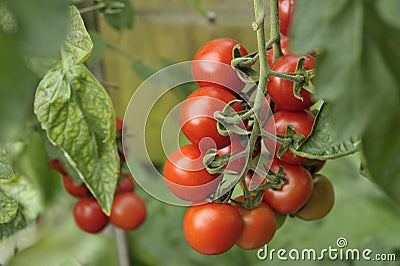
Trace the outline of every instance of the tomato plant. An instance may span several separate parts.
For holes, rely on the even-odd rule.
[[[108,218],[103,212],[98,202],[94,199],[84,198],[80,198],[76,203],[73,210],[74,218],[77,225],[84,231],[90,233],[98,233],[104,229],[108,223]]]
[[[294,212],[300,209],[309,199],[312,193],[313,189],[313,183],[311,175],[304,167],[297,165],[291,165],[275,160],[271,166],[271,171],[278,172],[281,166],[284,170],[284,174],[287,180],[279,190],[267,189],[264,190],[264,201],[266,202],[276,211],[283,214],[289,214]]]
[[[318,174],[313,177],[313,190],[310,198],[307,203],[303,206],[301,210],[296,213],[296,217],[300,218],[300,219],[309,221],[314,220],[320,219],[324,217],[329,213],[333,206],[334,202],[334,189],[332,183],[323,175]]]
[[[164,167],[164,176],[170,190],[179,198],[192,202],[203,202],[210,194],[214,192],[219,182],[217,174],[209,174],[203,164],[203,156],[200,150],[193,144],[189,144],[179,148],[170,155],[167,160]]]
[[[247,209],[237,205],[235,205],[239,211],[242,217],[243,223],[243,228],[239,238],[237,241],[236,245],[243,249],[252,250],[260,247],[269,242],[273,237],[277,228],[277,221],[274,212],[269,205],[263,202],[258,206],[251,209]],[[243,202],[243,197],[239,197],[239,198],[234,199],[239,202]]]
[[[301,99],[295,97],[294,92],[294,83],[288,80],[279,77],[271,76],[268,81],[268,92],[271,97],[282,109],[292,111],[298,111],[309,108],[314,102],[311,95],[309,91],[302,89],[299,94]],[[277,59],[272,65],[271,68],[274,71],[290,74],[291,73],[295,73],[297,64],[299,60],[302,56],[298,55],[287,54]],[[310,70],[314,68],[315,64],[315,58],[309,55],[304,55],[305,59],[304,66],[306,70]]]
[[[71,195],[75,197],[81,198],[86,196],[89,195],[90,195],[90,191],[88,189],[85,184],[81,183],[82,184],[76,184],[74,180],[69,176],[68,175],[64,175],[63,178],[63,184],[66,191]]]
[[[185,214],[183,222],[183,229],[187,241],[192,248],[203,254],[210,255],[215,255],[223,253],[229,250],[238,240],[242,230],[242,219],[238,210],[233,206],[229,204],[225,204],[207,203],[207,204],[189,207]]]
[[[306,111],[291,112],[282,110],[275,114],[267,123],[265,127],[266,131],[271,133],[276,132],[277,135],[285,135],[288,131],[288,126],[293,127],[294,133],[303,135],[305,139],[311,134],[314,122],[314,116],[310,112]],[[286,163],[293,164],[301,164],[307,161],[307,159],[294,155],[292,151],[289,149],[284,152],[280,158],[280,160]],[[278,152],[282,144],[272,140],[271,138],[264,138],[264,142],[267,148],[271,151],[275,151],[275,156]]]
[[[200,87],[215,86],[226,90],[229,92],[238,92],[243,88],[244,84],[239,78],[236,73],[235,70],[230,67],[233,57],[232,52],[234,46],[239,45],[240,54],[243,56],[247,55],[247,51],[240,43],[235,40],[227,38],[218,38],[208,42],[201,47],[194,56],[192,64],[192,72],[194,78]]]
[[[228,136],[222,136],[217,129],[217,120],[214,119],[214,112],[218,111],[222,111],[226,104],[237,98],[232,93],[217,87],[202,87],[188,96],[181,107],[180,116],[180,122],[181,128],[186,137],[194,144],[199,145],[203,139],[203,146],[209,148],[214,146],[215,144],[218,149],[228,145],[230,141]],[[233,110],[239,111],[242,109],[241,104],[237,103],[233,106]]]
[[[140,197],[135,194],[131,192],[123,192],[116,195],[114,199],[109,219],[111,223],[120,228],[124,230],[133,230],[140,226],[145,221],[147,214],[146,207],[144,201]]]

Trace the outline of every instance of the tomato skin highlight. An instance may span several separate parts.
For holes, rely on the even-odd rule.
[[[147,214],[146,206],[143,200],[137,195],[131,192],[122,192],[124,193],[117,194],[114,199],[109,219],[111,223],[120,228],[124,230],[133,230],[139,227],[145,221]]]
[[[183,228],[185,237],[190,246],[197,251],[206,255],[215,255],[223,253],[227,251],[237,242],[242,230],[242,219],[238,210],[230,204],[206,203],[206,204],[188,207],[183,220]]]
[[[286,181],[279,190],[264,189],[264,201],[276,211],[282,214],[290,214],[295,212],[301,208],[308,201],[311,196],[313,189],[313,183],[311,175],[308,170],[303,167],[299,165],[294,165],[286,164],[277,160],[275,160],[272,164],[270,169],[276,173],[279,171],[279,166],[283,167],[285,176],[287,180]]]
[[[278,11],[280,23],[280,33],[285,36],[289,36],[290,32],[291,21],[293,16],[293,11],[295,4],[295,0],[279,0],[278,5]]]
[[[79,228],[86,232],[94,234],[98,233],[106,227],[108,223],[108,218],[103,212],[99,203],[95,199],[85,198],[80,198],[76,203],[73,210],[74,219]]]
[[[294,96],[293,91],[294,83],[290,81],[285,79],[273,76],[268,79],[267,84],[268,92],[274,102],[278,104],[282,109],[290,111],[298,111],[306,109],[310,107],[314,102],[309,92],[304,89],[300,90],[300,96],[304,100],[298,99]],[[313,56],[307,55],[297,55],[287,54],[279,58],[272,64],[271,68],[273,71],[291,74],[295,73],[298,61],[302,56],[306,57],[305,64],[305,69],[309,70],[313,69],[315,65],[315,60]]]
[[[315,118],[310,112],[306,111],[291,112],[282,110],[276,113],[268,121],[264,128],[266,131],[276,135],[285,134],[288,126],[292,125],[296,134],[302,134],[306,138],[311,134],[314,123]],[[305,163],[308,159],[298,156],[294,155],[293,152],[289,149],[279,158],[282,162],[290,164],[300,164]],[[266,137],[262,139],[267,148],[271,153],[273,150],[276,157],[281,144],[269,138]]]
[[[217,87],[202,87],[189,95],[186,99],[181,108],[180,115],[180,125],[183,132],[190,142],[198,146],[201,141],[205,148],[215,147],[214,146],[210,139],[214,141],[217,149],[227,146],[230,142],[229,136],[224,136],[220,135],[217,129],[217,120],[213,118],[216,111],[222,111],[229,102],[237,98],[231,93]],[[237,112],[242,110],[241,104],[237,103],[233,106],[233,110]]]
[[[241,91],[245,84],[240,79],[233,68],[231,66],[231,62],[233,58],[232,53],[234,45],[240,45],[240,52],[242,56],[248,55],[248,53],[242,44],[235,40],[227,38],[218,38],[209,41],[200,48],[195,55],[192,62],[192,73],[194,78],[200,87],[212,86],[220,88],[232,93]]]
[[[235,204],[235,206],[241,214],[242,218],[243,225],[241,234],[236,244],[239,247],[246,250],[253,250],[259,248],[270,241],[273,237],[277,228],[277,222],[274,211],[272,209],[267,203],[263,202],[257,207],[252,209],[246,209],[240,206]],[[235,199],[236,201],[243,202],[245,198],[242,196]]]
[[[164,167],[164,175],[168,188],[179,198],[191,202],[204,202],[207,197],[215,191],[220,181],[219,175],[217,174],[213,175],[209,174],[203,164],[203,158],[204,154],[193,144],[189,144],[184,146],[183,146],[176,150],[168,157]]]
[[[296,217],[306,221],[311,221],[320,219],[326,216],[330,212],[333,207],[334,203],[334,189],[332,183],[323,175],[318,174],[313,176],[313,181],[314,187],[311,196],[309,200],[303,207],[300,211],[296,213]]]

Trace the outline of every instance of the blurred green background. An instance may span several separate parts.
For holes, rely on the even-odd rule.
[[[138,193],[145,198],[148,209],[148,216],[144,225],[135,231],[127,233],[132,265],[279,265],[284,264],[307,265],[400,265],[400,208],[373,184],[359,174],[360,155],[356,155],[328,162],[322,172],[328,176],[335,187],[336,199],[334,208],[327,218],[314,222],[307,222],[294,218],[289,218],[267,246],[271,248],[300,249],[313,248],[319,251],[330,246],[336,249],[336,241],[340,236],[347,239],[349,248],[371,249],[374,253],[392,253],[397,255],[397,262],[335,261],[277,261],[261,261],[257,259],[257,251],[244,251],[235,247],[225,254],[216,256],[204,256],[192,250],[187,244],[183,234],[182,223],[185,208],[168,205],[160,202],[137,189]],[[118,116],[122,117],[130,98],[134,91],[148,75],[172,63],[190,60],[200,46],[210,39],[221,37],[229,37],[237,40],[246,46],[249,52],[256,50],[256,37],[250,26],[253,19],[252,1],[234,0],[204,0],[202,6],[215,21],[211,22],[194,9],[197,1],[177,0],[133,0],[134,20],[134,28],[118,31],[109,26],[102,17],[88,18],[88,27],[97,27],[99,33],[93,35],[95,50],[89,64],[94,72],[103,82],[108,89],[115,105]],[[37,224],[0,243],[0,262],[9,265],[50,265],[118,265],[117,247],[114,238],[115,232],[111,227],[99,235],[90,235],[81,231],[75,226],[72,215],[72,210],[75,200],[66,194],[60,182],[51,185],[56,195],[51,205],[39,220]],[[182,95],[172,94],[158,106],[151,123],[160,125],[163,115],[182,99]],[[162,166],[165,158],[160,146],[154,145],[150,151],[155,165]],[[148,134],[156,140],[160,133],[156,129]],[[99,68],[99,60],[105,56]]]

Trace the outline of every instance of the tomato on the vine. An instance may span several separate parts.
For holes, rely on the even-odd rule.
[[[283,78],[272,76],[267,81],[268,92],[271,97],[282,109],[290,111],[298,111],[306,109],[310,107],[314,102],[309,92],[302,88],[299,94],[302,100],[295,97],[294,92],[294,83],[290,81]],[[306,70],[310,70],[314,68],[315,62],[314,56],[306,55],[296,55],[288,54],[280,57],[272,64],[271,69],[274,71],[289,74],[295,73],[297,64],[301,57],[306,57],[304,64]]]
[[[329,213],[333,206],[334,202],[334,191],[332,183],[323,175],[318,174],[313,177],[313,181],[314,187],[310,198],[303,208],[299,210],[296,214],[297,217],[307,221],[310,221],[320,219],[324,217]]]
[[[87,187],[84,183],[78,184],[76,184],[74,180],[69,176],[67,175],[63,175],[63,184],[66,191],[71,195],[75,197],[77,197],[81,198],[91,194]]]
[[[68,174],[67,173],[64,168],[61,164],[59,160],[57,159],[53,159],[55,160],[49,160],[48,162],[50,167],[55,170],[59,172],[60,174],[64,175]]]
[[[275,159],[270,168],[273,172],[278,173],[280,167],[284,168],[284,176],[286,177],[286,181],[279,190],[275,190],[268,188],[264,190],[264,201],[268,203],[273,209],[280,213],[285,214],[289,214],[294,212],[300,209],[309,199],[312,193],[313,189],[313,183],[311,175],[308,170],[303,167],[299,165],[292,165],[286,164]]]
[[[180,125],[185,136],[194,144],[198,145],[203,138],[205,142],[201,144],[209,148],[213,147],[211,140],[214,141],[217,148],[221,148],[226,146],[230,143],[229,136],[224,136],[220,135],[217,129],[217,120],[214,119],[214,113],[217,111],[222,111],[229,102],[237,98],[232,93],[217,87],[202,87],[189,95],[183,104],[180,113]],[[242,107],[238,102],[233,105],[233,111],[241,111]]]
[[[76,203],[73,210],[74,218],[77,225],[84,231],[90,233],[97,233],[101,231],[105,228],[108,223],[108,218],[103,212],[99,203],[95,199],[87,198],[80,198]]]
[[[289,38],[284,37],[280,39],[281,48],[283,55],[289,54],[290,53],[289,46],[290,43]],[[273,62],[274,51],[273,48],[272,48],[267,51],[267,58],[269,66],[272,66]]]
[[[291,112],[282,110],[274,114],[268,121],[264,128],[267,132],[274,133],[274,132],[278,135],[285,134],[289,125],[293,126],[295,134],[300,134],[307,138],[311,134],[314,122],[314,116],[310,112],[306,111]],[[289,148],[280,158],[281,161],[290,164],[301,164],[307,161],[307,159],[294,155],[292,151]],[[270,138],[266,137],[263,139],[265,144],[267,148],[271,152],[275,150],[275,157],[281,145],[281,144],[275,141]]]
[[[309,160],[304,163],[304,165],[310,172],[312,174],[316,173],[322,169],[326,162],[325,160],[319,160],[315,159],[313,160]]]
[[[120,228],[124,230],[133,230],[140,226],[145,220],[147,215],[146,207],[144,201],[137,195],[131,192],[124,192],[116,195],[113,202],[109,219],[111,223]]]
[[[289,35],[290,31],[291,22],[293,15],[293,11],[295,4],[295,0],[279,0],[278,5],[279,5],[279,9],[280,31],[282,35],[287,36]]]
[[[246,85],[241,81],[236,72],[231,66],[231,62],[233,58],[232,52],[235,45],[240,45],[240,53],[243,57],[248,54],[245,48],[240,43],[235,40],[227,38],[218,38],[205,43],[197,52],[194,57],[192,63],[192,73],[194,78],[200,87],[211,86],[215,86],[232,92],[232,90],[238,92]]]
[[[193,144],[189,144],[184,146],[183,146],[176,150],[168,157],[164,167],[164,176],[168,187],[178,198],[192,202],[203,202],[208,196],[214,192],[220,182],[220,178],[217,178],[218,174],[210,175],[203,164],[203,158],[204,154]]]
[[[214,255],[223,253],[227,251],[237,242],[242,230],[242,219],[238,210],[230,204],[207,203],[202,205],[190,206],[186,211],[183,222],[183,228],[186,239],[190,246],[197,251],[203,254],[210,255]]]
[[[273,237],[277,228],[277,222],[274,211],[272,209],[267,203],[263,202],[258,206],[251,209],[247,209],[235,204],[234,206],[238,209],[242,217],[243,226],[242,231],[236,245],[243,249],[252,250],[260,247],[269,242]],[[244,202],[244,197],[242,196],[234,199],[239,202]]]

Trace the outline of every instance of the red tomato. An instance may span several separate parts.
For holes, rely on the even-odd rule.
[[[164,176],[168,187],[178,198],[192,202],[202,202],[215,191],[220,181],[217,174],[213,175],[209,174],[203,164],[203,155],[196,145],[189,144],[179,148],[170,155],[167,160],[164,167]]]
[[[131,192],[125,192],[116,195],[113,202],[109,219],[111,223],[120,228],[124,230],[133,230],[140,226],[146,219],[147,213],[145,204],[141,198],[135,194]]]
[[[314,117],[311,113],[307,111],[291,112],[282,110],[274,114],[274,115],[267,123],[264,128],[268,132],[277,134],[285,134],[288,126],[292,125],[296,134],[302,134],[306,138],[311,134],[314,121]],[[301,164],[307,161],[307,159],[294,155],[293,152],[288,149],[280,158],[281,161],[290,164]],[[278,151],[281,144],[269,138],[265,137],[263,140],[267,148],[271,152],[275,150],[275,157]]]
[[[191,206],[186,211],[183,222],[184,233],[187,241],[191,247],[202,254],[211,255],[221,254],[227,251],[237,242],[242,230],[242,219],[238,210],[230,204],[207,203],[203,205]]]
[[[295,98],[293,90],[294,83],[285,79],[272,76],[268,80],[267,84],[268,92],[271,97],[282,109],[290,111],[298,111],[306,109],[310,107],[314,102],[311,97],[310,93],[304,89],[300,90],[300,95],[303,100]],[[279,58],[272,64],[271,68],[273,71],[280,72],[288,74],[295,73],[297,64],[299,59],[304,56],[308,59],[305,60],[305,69],[308,70],[313,69],[315,64],[315,58],[309,55],[294,55],[288,54]]]
[[[244,47],[237,41],[227,38],[218,38],[205,43],[197,52],[194,57],[192,63],[192,72],[194,78],[200,87],[215,86],[228,90],[230,92],[240,92],[244,86],[244,84],[240,79],[235,71],[231,66],[233,47],[238,44],[240,45],[240,52],[242,56],[249,54]]]
[[[283,37],[280,41],[281,45],[281,49],[283,53],[283,55],[289,54],[289,45],[290,43],[289,38]],[[273,62],[274,51],[273,48],[272,48],[267,51],[267,58],[269,66],[272,66]]]
[[[303,208],[298,212],[296,214],[297,217],[307,221],[317,220],[323,218],[329,213],[333,206],[334,202],[334,189],[332,183],[325,176],[317,174],[313,177],[313,181],[314,187],[310,198]]]
[[[234,205],[239,211],[242,217],[243,226],[241,234],[236,244],[238,246],[243,249],[247,250],[251,250],[256,249],[262,246],[270,241],[273,237],[277,228],[277,221],[274,212],[270,206],[263,201],[258,207],[251,209],[246,209],[238,205]],[[243,196],[235,199],[236,201],[243,202],[244,201]]]
[[[322,169],[326,162],[325,160],[320,160],[314,159],[316,160],[308,160],[308,161],[304,163],[304,167],[306,167],[310,172],[312,174],[319,172]]]
[[[117,185],[116,189],[116,193],[129,192],[134,192],[134,186],[135,186],[132,178],[128,175],[121,173],[121,177]]]
[[[293,10],[295,5],[295,0],[279,0],[278,5],[279,3],[279,10],[280,30],[281,34],[285,36],[289,36],[290,31],[290,27],[293,14]]]
[[[120,118],[116,118],[116,129],[117,131],[122,130],[123,126],[123,122]]]
[[[221,148],[226,146],[230,143],[229,136],[223,136],[218,133],[217,126],[217,122],[214,118],[214,113],[217,111],[222,111],[228,102],[236,99],[234,95],[223,89],[215,87],[204,87],[195,91],[189,95],[183,104],[180,113],[180,125],[185,136],[194,144],[199,145],[200,141],[204,139],[202,146],[209,148],[214,147],[211,141],[212,139],[214,141],[217,148]],[[241,111],[242,107],[238,102],[232,107],[236,111]]]
[[[78,184],[76,184],[74,180],[69,176],[67,175],[63,175],[63,184],[66,191],[71,195],[75,197],[81,198],[86,196],[91,194],[90,193],[90,192],[84,183]]]
[[[51,160],[48,162],[50,167],[51,168],[59,172],[60,174],[64,175],[68,174],[67,173],[61,164],[59,160],[55,159],[53,160]]]
[[[280,213],[285,214],[289,214],[294,212],[300,209],[309,199],[311,195],[313,188],[313,183],[311,175],[305,168],[299,165],[291,165],[275,160],[270,168],[273,172],[278,173],[280,166],[284,168],[284,174],[286,178],[286,181],[279,190],[265,189],[264,192],[264,201],[268,203],[273,209]]]
[[[270,108],[272,108],[272,102],[273,104],[273,113],[275,113],[281,110],[283,108],[279,107],[279,105],[272,101],[272,100],[269,94],[265,96],[265,99],[268,104],[269,104]]]
[[[108,218],[103,212],[99,203],[95,199],[85,198],[80,198],[76,203],[73,210],[74,218],[77,225],[84,231],[90,233],[97,233],[101,231],[105,228],[108,223]]]

